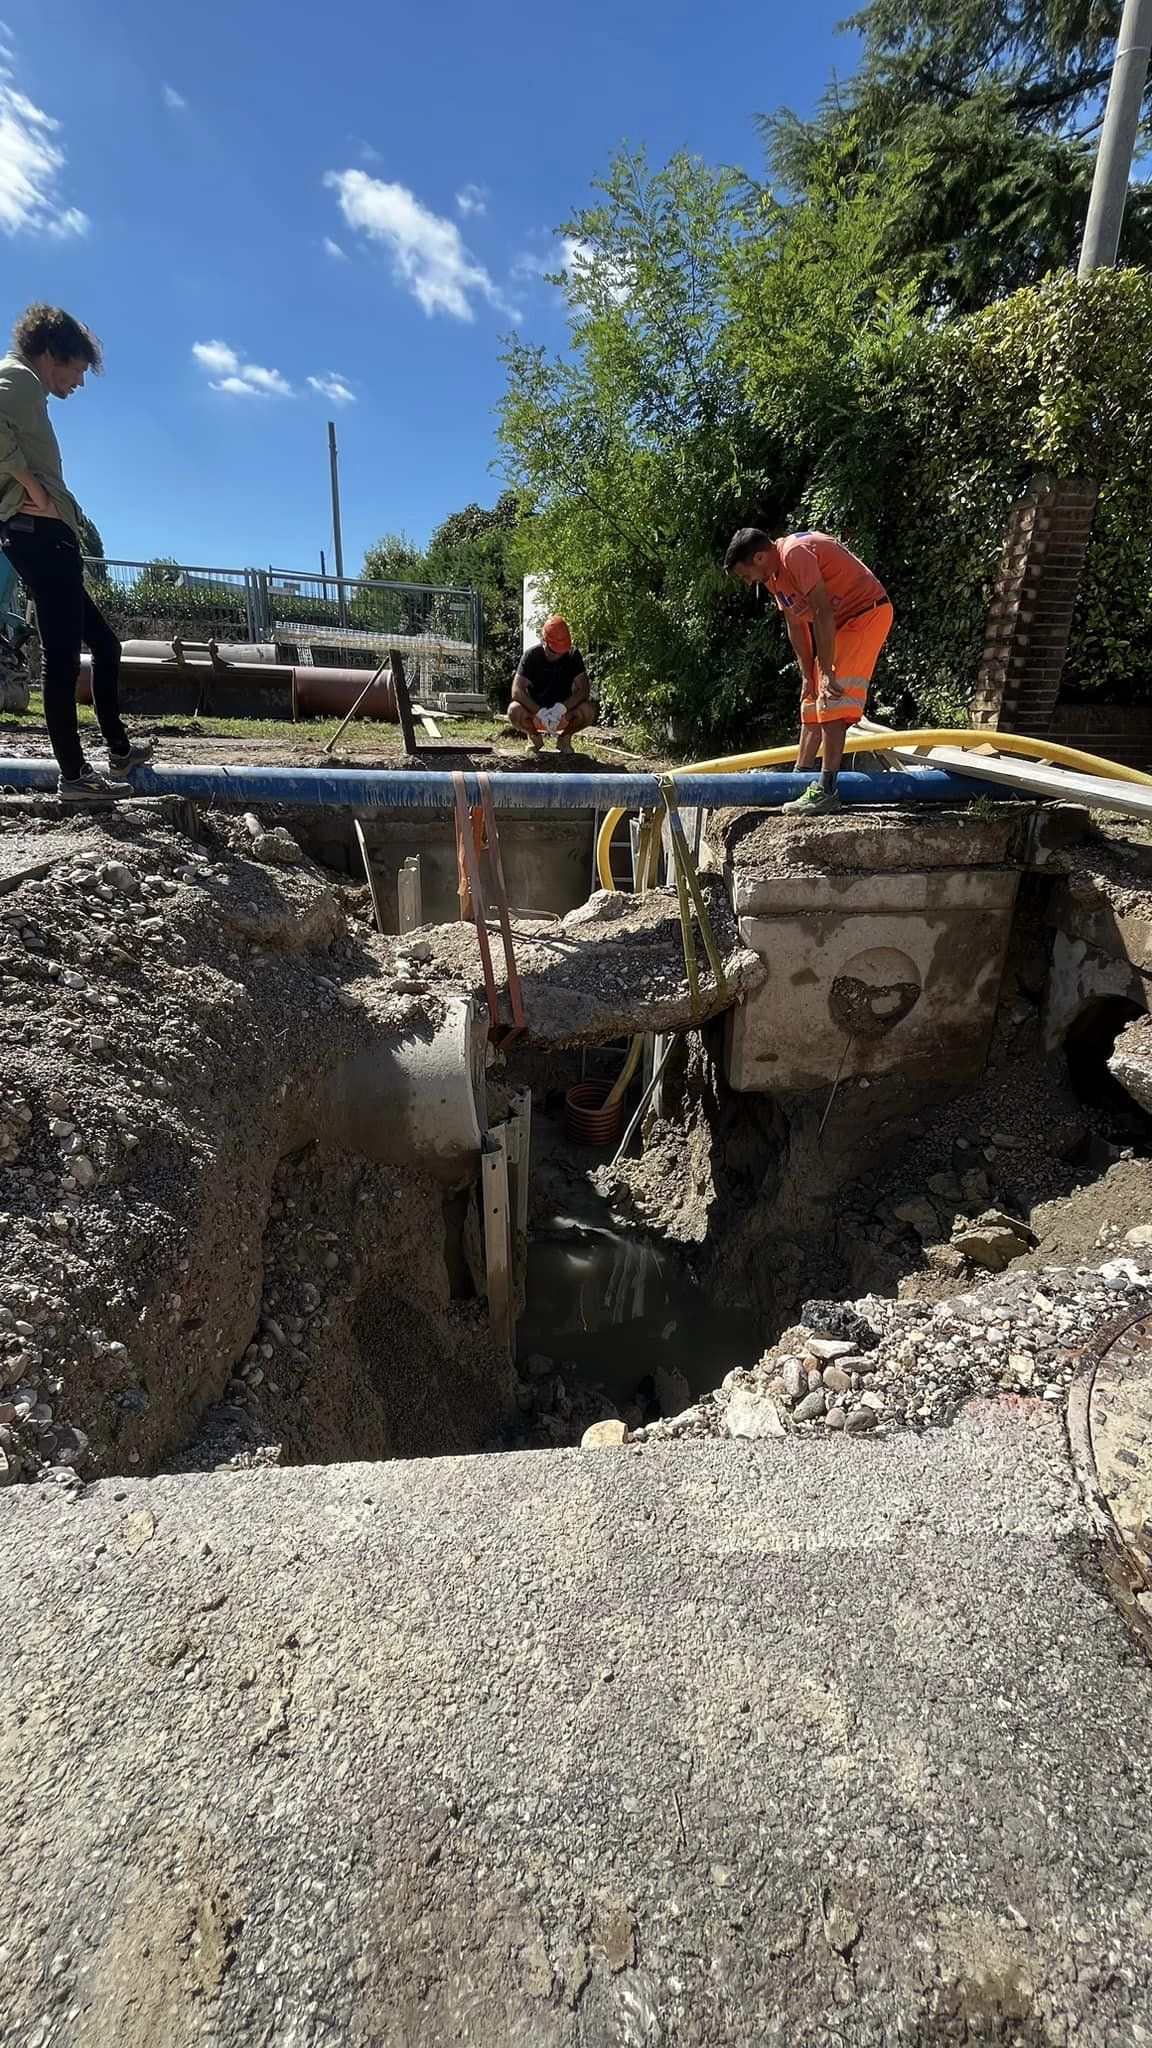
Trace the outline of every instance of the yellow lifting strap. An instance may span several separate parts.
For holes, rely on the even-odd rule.
[[[659,787],[667,821],[677,889],[685,963],[694,1020],[700,1013],[699,969],[692,920],[693,908],[701,932],[715,984],[718,1001],[727,997],[727,980],[693,857],[688,845],[679,809],[675,784],[670,775],[660,777]]]

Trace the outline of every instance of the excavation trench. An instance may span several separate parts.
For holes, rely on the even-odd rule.
[[[1,1220],[11,1254],[0,1293],[0,1441],[11,1478],[63,1463],[86,1473],[378,1459],[572,1445],[602,1419],[649,1434],[751,1371],[814,1301],[943,1302],[989,1277],[960,1246],[1020,1231],[1007,1256],[1034,1266],[1056,1242],[1063,1263],[1092,1256],[1102,1221],[1119,1229],[1145,1203],[1149,1121],[1109,1080],[1107,1059],[1143,988],[1060,910],[1060,874],[1017,888],[1007,846],[940,828],[942,877],[920,845],[927,953],[906,913],[916,876],[840,871],[842,832],[825,877],[765,831],[722,823],[707,892],[740,1010],[690,1031],[674,897],[605,898],[517,921],[531,1031],[521,1047],[487,1057],[474,958],[458,923],[392,939],[374,932],[368,892],[293,856],[285,867],[255,861],[241,820],[151,813],[65,823],[32,807],[0,847],[15,878],[0,906],[10,1017],[0,1098],[0,1136],[17,1197]],[[491,1331],[479,1154],[483,1131],[525,1090],[534,1102],[528,1236],[513,1353]],[[563,1130],[563,1095],[584,1073],[614,1073],[633,1029],[672,1031],[674,1048],[640,1142],[620,1161],[574,1147]],[[827,1044],[792,1030],[820,977],[827,983]],[[974,854],[981,896],[953,843]],[[963,1037],[972,986],[978,1029]]]

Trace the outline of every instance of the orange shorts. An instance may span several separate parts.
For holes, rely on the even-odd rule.
[[[864,715],[868,691],[877,660],[891,628],[894,614],[892,604],[886,601],[838,626],[835,637],[836,684],[827,705],[818,705],[814,676],[804,678],[801,702],[802,724],[806,726],[858,722]]]

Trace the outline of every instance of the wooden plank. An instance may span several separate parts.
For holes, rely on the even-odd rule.
[[[1078,803],[1094,809],[1152,820],[1152,786],[1117,781],[1017,756],[990,756],[970,750],[943,746],[923,749],[899,748],[891,750],[905,763],[935,767],[1017,791],[1023,800],[1062,801]]]
[[[507,1151],[502,1126],[486,1134],[483,1144],[481,1163],[487,1287],[490,1325],[495,1337],[511,1351],[514,1333],[510,1222]]]
[[[375,925],[378,931],[384,932],[385,926],[380,898],[374,873],[363,831],[359,819],[354,819],[354,828],[365,871],[373,908]]]
[[[390,668],[406,753],[414,757],[419,751],[403,659],[398,650],[393,649],[390,658]]]

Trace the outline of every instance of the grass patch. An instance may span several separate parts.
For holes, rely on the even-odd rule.
[[[240,739],[250,746],[291,747],[299,752],[321,751],[340,726],[340,718],[295,721],[270,719],[183,716],[178,714],[144,717],[129,713],[133,731],[157,740],[158,753],[162,753],[164,739]],[[400,726],[360,719],[345,728],[335,757],[385,758],[402,756],[404,749]],[[527,753],[527,744],[514,736],[503,719],[477,717],[457,720],[438,720],[442,741],[466,748],[470,742],[482,741]],[[7,736],[22,733],[45,735],[41,691],[34,689],[27,712],[0,712],[0,751],[4,748]],[[618,753],[586,732],[577,743],[578,752],[599,758],[603,746],[605,759],[620,765]],[[79,705],[77,718],[85,735],[99,733],[91,706]],[[418,737],[431,740],[431,735],[424,733],[418,724]]]

